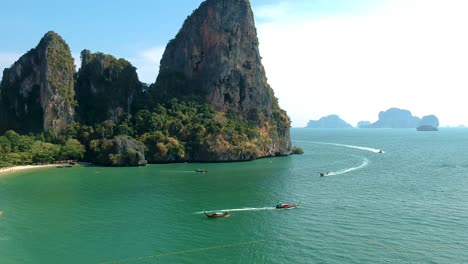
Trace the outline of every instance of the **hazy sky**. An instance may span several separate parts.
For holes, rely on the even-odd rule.
[[[444,126],[468,125],[468,105],[464,95],[468,88],[468,36],[466,28],[468,24],[468,1],[464,0],[251,0],[256,18],[261,53],[269,81],[282,106],[292,118],[293,126],[305,126],[308,120],[335,113],[354,126],[360,120],[376,121],[379,111],[394,107],[407,109],[417,116],[436,114]],[[69,45],[75,58],[79,58],[79,52],[85,48],[110,54],[130,60],[138,69],[140,80],[150,83],[154,82],[158,71],[160,58],[168,41],[176,35],[185,18],[203,1],[199,0],[182,0],[162,1],[147,0],[133,1],[92,1],[16,0],[2,2],[0,54],[0,68],[8,67],[29,49],[34,47],[48,30],[53,30],[62,35]]]

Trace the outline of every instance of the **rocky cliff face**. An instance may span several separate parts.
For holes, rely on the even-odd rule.
[[[4,69],[2,82],[0,86],[0,96],[2,116],[0,116],[0,129],[6,130],[11,129],[22,132],[38,132],[52,128],[59,130],[63,128],[72,121],[74,110],[74,62],[69,48],[65,41],[57,34],[51,31],[45,34],[38,45],[24,55],[8,69]]]
[[[107,139],[95,140],[90,143],[90,148],[91,156],[93,156],[93,162],[96,164],[106,166],[115,166],[119,167],[126,166],[145,166],[147,162],[144,155],[144,148],[143,144],[135,140],[128,137],[123,136],[119,136],[112,139]]]
[[[217,111],[236,114],[249,121],[257,123],[260,130],[266,137],[265,143],[259,147],[258,156],[286,155],[290,153],[291,146],[289,130],[291,121],[284,111],[279,108],[278,103],[267,81],[258,48],[258,42],[254,19],[249,0],[207,0],[186,20],[182,28],[174,39],[170,41],[163,56],[157,81],[153,88],[157,98],[166,100],[173,97],[188,101],[192,100],[213,105]]]
[[[92,53],[88,50],[83,50],[81,54],[82,61],[82,65],[78,73],[76,88],[76,95],[78,104],[77,113],[81,123],[91,125],[102,122],[106,120],[118,121],[122,114],[130,112],[135,94],[141,90],[141,84],[138,79],[136,68],[132,66],[129,62],[123,59],[117,59],[113,56],[100,53]]]
[[[330,116],[323,117],[317,121],[313,120],[309,121],[307,127],[308,128],[352,128],[352,126],[343,120],[337,115],[328,115]]]

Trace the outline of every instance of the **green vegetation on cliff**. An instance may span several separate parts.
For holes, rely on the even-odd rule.
[[[48,31],[36,47],[30,50],[9,68],[4,70],[2,81],[0,85],[0,108],[2,112],[0,120],[0,132],[12,129],[26,133],[43,131],[50,128],[61,129],[70,123],[73,117],[75,104],[74,99],[74,76],[75,70],[73,57],[67,44],[56,32]]]
[[[86,129],[87,136],[82,136],[84,142],[85,137],[89,140],[104,138],[109,139],[122,135],[133,137],[145,145],[145,155],[148,162],[153,163],[191,161],[226,161],[237,160],[240,155],[244,154],[241,160],[253,159],[257,157],[268,140],[266,135],[261,136],[261,131],[255,123],[246,121],[236,115],[215,111],[211,105],[192,102],[181,102],[176,99],[172,99],[164,104],[156,104],[153,110],[140,110],[133,116],[127,115],[116,123],[108,120],[91,128],[91,133]],[[78,133],[78,138],[82,137]]]
[[[57,94],[64,98],[66,104],[72,106],[76,105],[75,104],[74,75],[75,69],[74,61],[68,44],[56,33],[50,30],[41,41],[38,46],[45,49],[46,58],[47,78],[49,85],[52,89],[57,91]]]
[[[106,139],[92,140],[89,146],[90,154],[92,158],[93,162],[99,165],[112,166],[137,166],[146,165],[146,161],[144,157],[143,150],[144,149],[143,144],[129,137],[123,136],[118,136],[111,139]]]
[[[103,165],[115,166],[128,165],[142,165],[145,159],[151,163],[157,163],[191,161],[224,161],[251,160],[262,156],[265,146],[271,143],[270,127],[279,125],[273,122],[265,123],[265,127],[259,127],[257,123],[246,121],[237,115],[215,111],[211,105],[192,102],[180,102],[175,98],[164,104],[156,104],[154,111],[140,110],[133,116],[129,114],[122,115],[117,121],[107,120],[92,126],[73,123],[60,131],[51,129],[37,136],[20,136],[12,131],[8,131],[4,137],[0,137],[0,144],[2,151],[2,157],[6,157],[12,152],[22,155],[24,149],[31,154],[24,160],[26,164],[33,162],[50,162],[61,159],[82,159]],[[12,164],[25,164],[18,161],[12,162],[11,158],[4,158]],[[41,153],[31,152],[30,146],[35,146]],[[11,142],[15,142],[15,148],[11,152]]]
[[[291,154],[290,121],[285,111],[281,109],[267,80],[258,47],[258,41],[253,14],[249,1],[227,1],[207,0],[188,18],[175,38],[168,45],[161,60],[160,71],[155,84],[147,85],[140,82],[135,68],[128,61],[98,52],[92,54],[88,49],[81,52],[82,66],[76,74],[69,47],[59,35],[49,31],[35,48],[25,55],[9,69],[5,71],[0,89],[0,131],[14,130],[24,133],[43,133],[39,135],[22,136],[12,141],[6,136],[0,142],[2,149],[1,158],[11,164],[38,162],[49,162],[63,158],[82,159],[99,164],[112,166],[143,165],[146,159],[152,163],[194,161],[211,162],[251,160],[256,158],[287,155]],[[30,139],[27,150],[11,147],[16,141]]]
[[[302,148],[295,146],[294,148],[293,146],[292,153],[292,154],[297,155],[299,155],[304,154],[304,150]]]
[[[149,91],[154,97],[156,102],[164,102],[170,98],[177,98],[184,102],[194,101],[200,104],[210,104],[218,113],[223,113],[224,122],[223,127],[229,122],[236,122],[240,120],[248,124],[249,129],[255,130],[260,136],[256,138],[243,137],[234,139],[222,133],[218,134],[212,133],[202,145],[203,151],[198,153],[205,161],[210,156],[219,155],[221,160],[232,159],[244,160],[259,157],[290,154],[291,146],[289,131],[290,125],[289,117],[279,106],[278,101],[267,81],[258,46],[258,41],[253,14],[249,1],[229,1],[207,0],[186,19],[182,27],[174,39],[169,42],[161,60],[160,70],[155,84],[149,87]],[[228,155],[216,149],[225,149],[228,145]],[[247,131],[242,135],[249,135]]]

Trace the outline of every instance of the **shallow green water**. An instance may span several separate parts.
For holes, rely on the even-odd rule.
[[[0,264],[17,263],[468,263],[468,131],[452,129],[433,133],[420,133],[410,130],[321,130],[293,129],[293,142],[307,152],[301,156],[267,159],[244,163],[151,165],[143,168],[121,168],[77,167],[70,169],[44,169],[19,173],[0,177],[0,210],[5,212],[0,219]],[[235,209],[229,218],[207,219],[201,211]],[[300,209],[276,210],[271,208],[278,202],[301,202]],[[194,173],[197,168],[208,169],[206,174]],[[331,172],[329,177],[318,177],[321,171]],[[375,153],[382,148],[386,153]]]

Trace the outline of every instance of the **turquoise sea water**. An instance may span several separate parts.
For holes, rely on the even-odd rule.
[[[293,144],[303,147],[305,155],[261,160],[245,163],[152,165],[140,168],[110,168],[77,166],[71,169],[44,169],[20,172],[0,178],[0,211],[5,211],[0,220],[0,264],[19,263],[468,263],[468,130],[444,129],[436,133],[426,133],[409,130],[322,130],[292,129]],[[209,219],[202,215],[203,210],[233,209],[230,218]],[[299,209],[277,210],[272,208],[278,201],[287,202],[301,202]],[[206,174],[194,173],[197,168],[208,169]],[[319,172],[330,172],[329,177],[319,177]],[[375,153],[382,148],[386,153]]]

